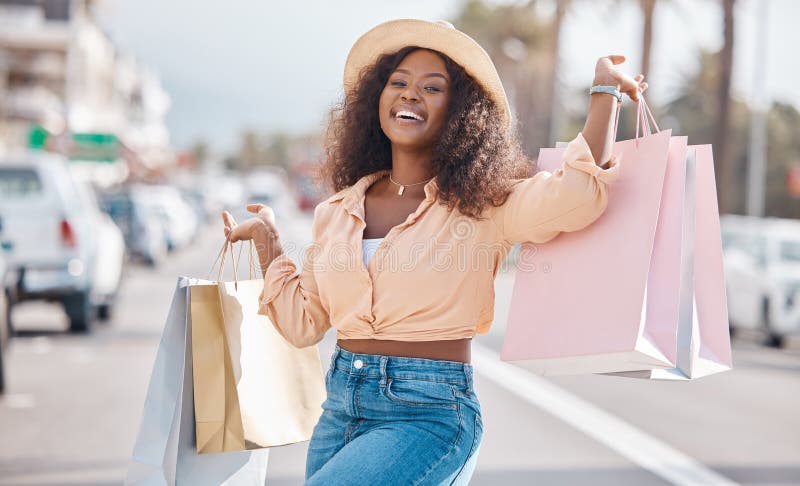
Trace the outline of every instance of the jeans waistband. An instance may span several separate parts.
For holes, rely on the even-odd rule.
[[[383,382],[389,377],[400,379],[412,379],[445,382],[462,385],[472,389],[473,385],[473,365],[466,363],[452,361],[373,354],[355,353],[343,349],[337,344],[331,357],[331,367],[350,374],[374,378],[378,378]]]

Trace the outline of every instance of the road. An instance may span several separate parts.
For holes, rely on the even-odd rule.
[[[485,435],[472,485],[643,485],[682,484],[692,477],[724,484],[800,485],[800,342],[791,342],[788,349],[778,350],[761,346],[756,335],[743,335],[734,340],[734,370],[693,382],[667,383],[603,376],[538,377],[517,366],[496,367],[513,281],[513,271],[499,274],[496,284],[496,314],[492,332],[475,339],[476,390],[483,404]],[[66,319],[58,306],[27,303],[13,312],[20,334],[13,340],[8,362],[9,392],[0,402],[0,485],[119,485],[125,473],[137,430],[149,375],[177,276],[206,277],[220,243],[217,226],[205,228],[198,241],[157,270],[129,265],[114,319],[85,336],[65,334]],[[267,484],[301,485],[305,454],[304,443],[271,450]],[[321,344],[322,362],[327,363],[334,341],[331,332]]]

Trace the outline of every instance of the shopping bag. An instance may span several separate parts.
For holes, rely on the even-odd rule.
[[[619,179],[609,187],[608,206],[599,219],[580,231],[563,233],[545,244],[524,243],[520,253],[501,359],[508,361],[524,361],[538,374],[602,373],[673,367],[676,341],[669,331],[670,325],[674,328],[677,311],[679,272],[667,272],[671,263],[679,263],[680,253],[663,251],[660,257],[652,252],[680,243],[680,224],[662,224],[665,244],[656,246],[656,237],[660,214],[668,211],[662,207],[662,196],[666,194],[669,200],[681,197],[672,190],[683,185],[680,168],[685,166],[686,138],[671,139],[671,130],[638,136],[634,139],[614,143],[613,151],[622,163]],[[554,170],[560,167],[563,149],[542,149],[538,161],[542,169]],[[668,275],[673,287],[664,282],[660,287],[648,281],[652,262]],[[663,317],[655,309],[668,307],[666,300],[672,302],[672,312]]]
[[[545,343],[536,340],[532,345],[543,344],[531,352],[533,368],[545,374],[574,373],[595,373],[657,379],[691,379],[730,369],[731,363],[718,214],[710,147],[701,146],[687,152],[686,137],[671,137],[654,238],[642,300],[640,320],[636,323],[604,319],[606,309],[601,307],[599,312],[583,312],[583,308],[560,311],[547,302],[544,314],[548,310],[555,326],[563,326],[559,313],[569,315],[579,324],[566,330],[572,335],[560,336],[563,342]],[[613,344],[603,340],[607,333],[625,341],[635,350],[652,358],[661,358],[672,364],[640,362],[636,371],[638,356],[614,354]],[[566,238],[585,239],[583,248],[573,248],[574,255],[550,251],[559,258],[573,258],[603,246],[602,242],[584,234],[585,230]],[[587,337],[592,332],[599,333],[592,349],[583,349],[578,353],[568,347],[570,341]],[[634,146],[638,144],[638,124],[641,120],[649,133],[650,129],[645,113],[652,117],[642,99]],[[615,273],[604,286],[615,290],[628,274],[624,271]],[[556,293],[581,295],[563,281]],[[553,166],[559,159],[543,152],[543,167]],[[598,275],[592,272],[579,278],[596,282]],[[621,306],[630,305],[630,295],[619,296]],[[695,172],[695,151],[702,162]],[[547,325],[536,320],[531,327]],[[544,330],[558,334],[561,328]],[[695,208],[698,217],[695,231]],[[554,264],[547,261],[548,269]]]
[[[268,450],[246,451],[215,455],[198,455],[195,451],[195,441],[191,341],[192,337],[189,322],[189,306],[190,288],[203,282],[182,276],[178,281],[160,343],[146,394],[143,413],[130,464],[124,484],[153,486],[172,485],[224,485],[231,486],[264,484],[267,470]]]
[[[675,332],[677,349],[675,363],[673,368],[610,373],[615,375],[649,379],[686,380],[698,378],[733,369],[724,278],[720,223],[717,200],[712,150],[710,145],[688,146],[686,165],[686,204],[684,208],[679,307],[679,315]]]
[[[309,440],[322,411],[321,405],[325,398],[324,372],[317,345],[297,349],[281,336],[267,317],[258,313],[259,299],[263,286],[263,279],[238,280],[234,259],[234,282],[221,282],[222,269],[230,242],[226,241],[221,254],[222,258],[217,283],[191,288],[191,316],[193,336],[194,391],[198,453],[234,451],[278,446]]]
[[[192,356],[196,434],[196,449],[198,453],[238,451],[245,450],[244,435],[240,410],[229,348],[225,335],[219,290],[217,282],[210,282],[193,286],[190,292],[191,324],[193,338],[192,343]]]

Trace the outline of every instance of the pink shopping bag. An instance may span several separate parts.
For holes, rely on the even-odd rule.
[[[686,194],[682,220],[681,275],[679,314],[675,331],[677,348],[675,366],[671,368],[623,372],[610,374],[649,379],[681,380],[694,379],[732,369],[732,360],[723,267],[723,260],[712,151],[711,145],[688,146],[686,165]]]
[[[680,211],[672,205],[662,209],[662,200],[680,200],[684,177],[681,173],[686,151],[686,138],[670,139],[671,131],[638,137],[638,125],[636,139],[615,143],[613,151],[621,160],[621,176],[609,189],[609,203],[603,215],[589,227],[577,232],[564,233],[546,244],[524,244],[520,255],[501,360],[525,360],[540,374],[602,373],[673,367],[676,351],[674,330],[678,309],[679,271],[680,257]],[[539,160],[541,169],[553,171],[561,166],[563,149],[541,149]],[[644,115],[640,102],[638,116]]]

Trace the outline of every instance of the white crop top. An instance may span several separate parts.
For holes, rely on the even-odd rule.
[[[368,266],[369,261],[375,252],[377,247],[384,238],[372,238],[370,239],[363,239],[362,252],[364,267]]]

